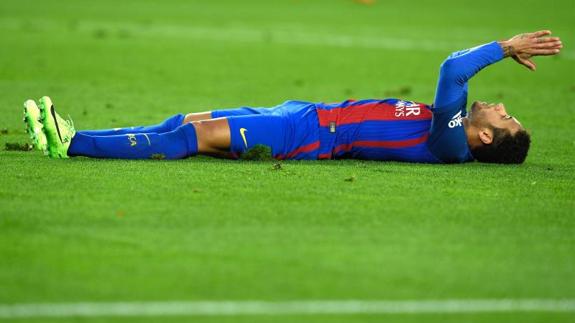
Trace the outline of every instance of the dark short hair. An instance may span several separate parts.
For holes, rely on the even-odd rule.
[[[520,164],[524,162],[527,156],[531,141],[529,133],[524,129],[518,130],[513,136],[508,130],[499,128],[493,128],[493,140],[491,144],[483,145],[471,149],[471,152],[475,159],[480,162],[490,163],[513,164]]]

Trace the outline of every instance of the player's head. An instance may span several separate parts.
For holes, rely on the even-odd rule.
[[[483,102],[474,102],[468,117],[468,137],[472,136],[470,143],[471,152],[475,159],[481,162],[493,163],[516,164],[523,163],[526,158],[530,144],[530,136],[517,119],[509,115],[502,103],[494,104],[490,104]]]

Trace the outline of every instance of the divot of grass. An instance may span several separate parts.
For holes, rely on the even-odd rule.
[[[271,147],[264,145],[256,145],[251,148],[245,152],[241,154],[240,158],[241,160],[260,161],[268,161],[275,160],[272,155]]]
[[[348,182],[352,182],[356,181],[356,177],[357,176],[353,175],[349,177],[344,179],[344,181]]]
[[[30,151],[34,148],[33,147],[31,144],[27,143],[5,143],[5,150],[8,151]]]

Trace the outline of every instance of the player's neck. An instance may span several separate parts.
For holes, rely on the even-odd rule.
[[[465,117],[464,119],[463,117],[463,124],[464,128],[467,138],[467,142],[469,147],[475,147],[481,145],[482,143],[480,139],[477,134],[479,129],[472,124],[469,119]]]

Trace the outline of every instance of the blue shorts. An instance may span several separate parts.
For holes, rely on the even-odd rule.
[[[304,159],[313,160],[317,159],[320,146],[319,137],[319,123],[315,104],[301,101],[287,101],[282,104],[271,108],[257,108],[245,107],[234,109],[212,111],[212,118],[226,117],[230,126],[231,136],[231,144],[230,151],[237,156],[256,145],[265,145],[271,148],[273,157],[280,160],[287,159]]]

